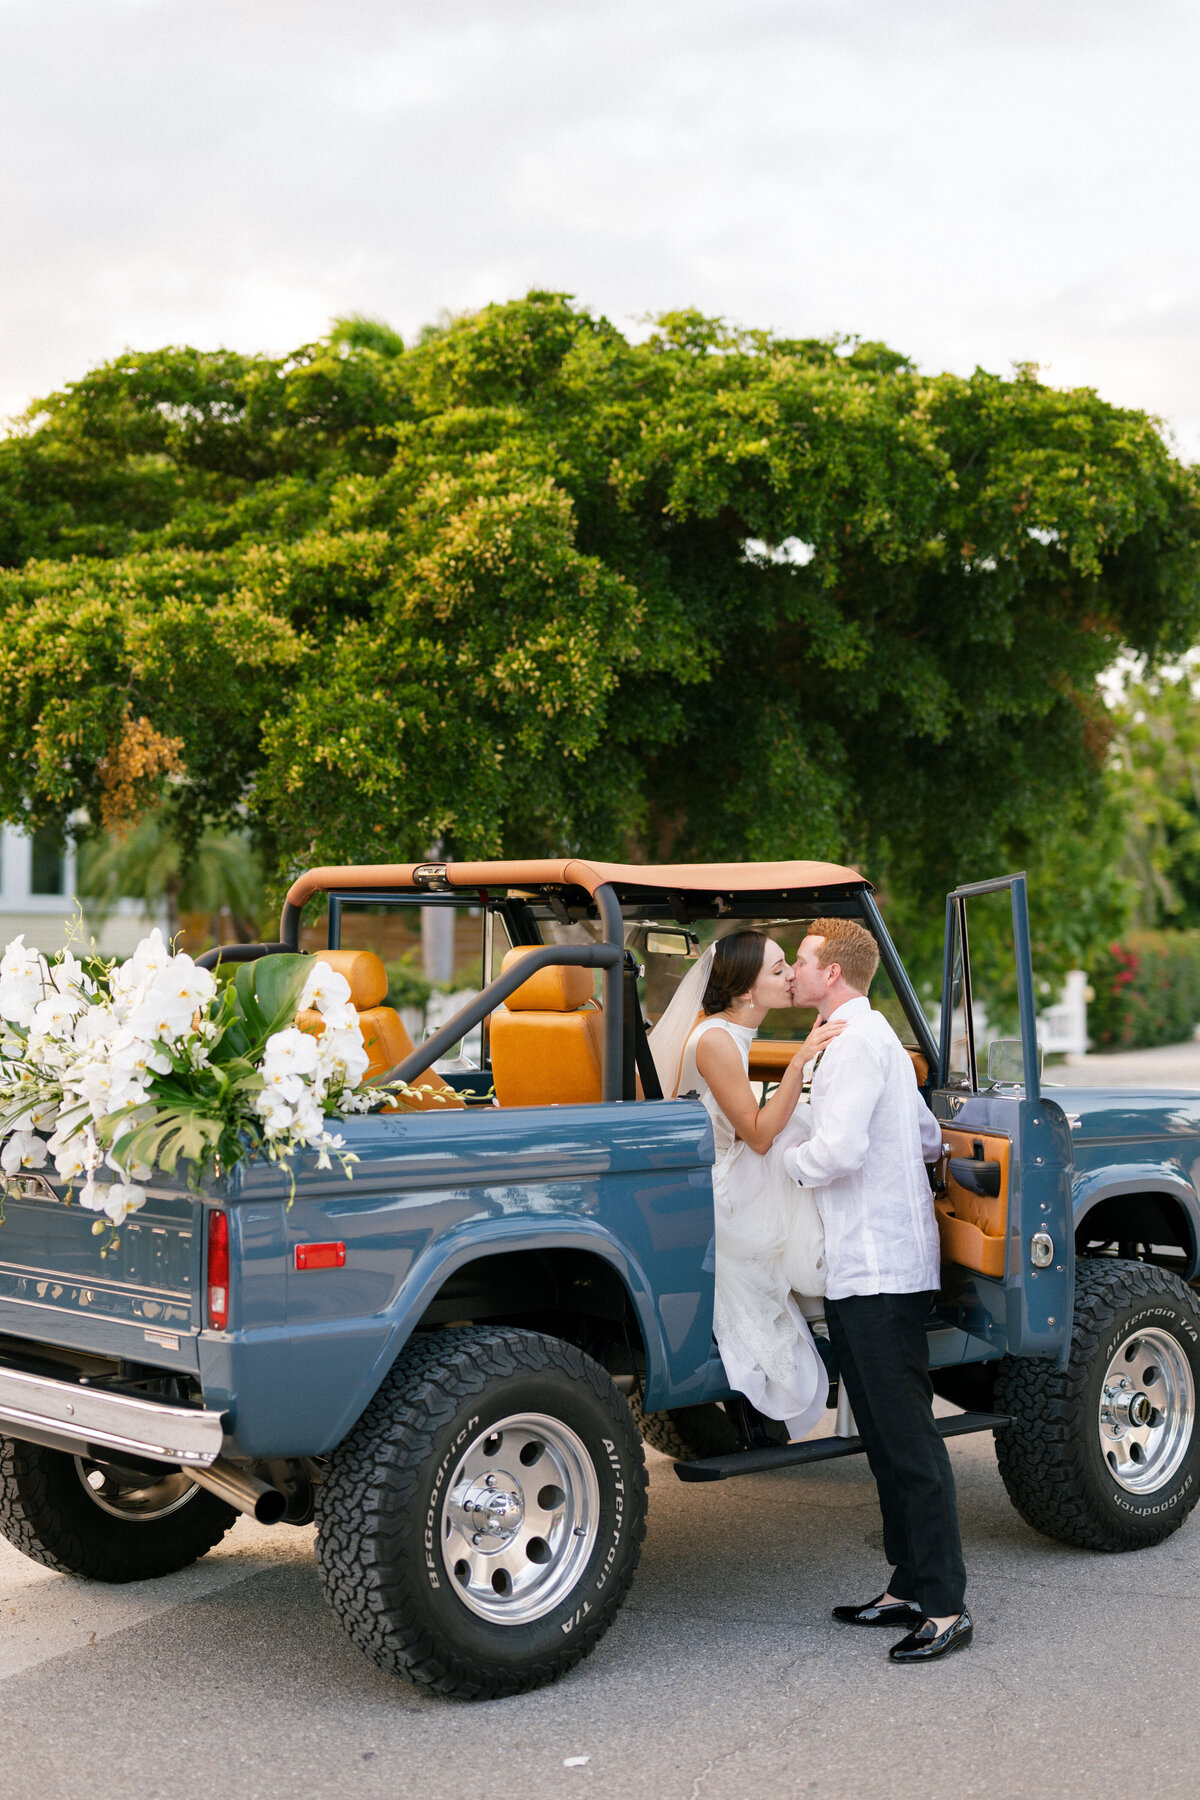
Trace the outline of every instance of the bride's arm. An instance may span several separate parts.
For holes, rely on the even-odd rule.
[[[816,1025],[786,1069],[773,1096],[763,1107],[759,1106],[735,1043],[724,1029],[707,1031],[696,1048],[697,1068],[739,1138],[763,1155],[793,1115],[800,1096],[804,1066],[843,1030],[843,1023]]]

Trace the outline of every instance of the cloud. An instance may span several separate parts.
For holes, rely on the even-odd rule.
[[[1200,374],[1192,347],[1200,290],[1200,247],[1186,225],[1200,172],[1200,130],[1191,90],[1200,30],[1194,7],[1169,1],[1060,0],[1051,8],[989,0],[609,0],[355,0],[55,0],[0,3],[0,150],[8,248],[0,301],[0,409],[10,410],[126,346],[185,341],[280,351],[321,333],[334,312],[379,312],[407,333],[434,316],[545,285],[565,289],[624,324],[648,311],[689,304],[796,335],[847,330],[889,340],[930,369],[1040,361],[1048,376],[1169,417],[1193,453],[1200,451]]]

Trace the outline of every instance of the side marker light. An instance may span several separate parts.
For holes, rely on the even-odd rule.
[[[344,1242],[296,1244],[294,1251],[294,1264],[298,1271],[344,1267],[346,1259],[346,1247]]]

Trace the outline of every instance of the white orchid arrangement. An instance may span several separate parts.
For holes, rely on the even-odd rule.
[[[51,1164],[61,1181],[79,1184],[79,1203],[117,1225],[145,1203],[145,1186],[156,1170],[171,1175],[181,1157],[190,1163],[191,1181],[257,1153],[282,1162],[303,1148],[316,1148],[321,1169],[337,1154],[347,1174],[353,1158],[326,1121],[396,1100],[396,1093],[361,1085],[369,1061],[346,979],[308,956],[278,954],[214,975],[183,953],[172,953],[156,929],[124,964],[93,956],[80,960],[67,949],[51,961],[17,937],[0,961],[0,1166],[4,1179]],[[304,1008],[320,1014],[320,1036],[297,1028],[293,1021]]]

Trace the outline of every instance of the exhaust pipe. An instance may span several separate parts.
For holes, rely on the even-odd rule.
[[[269,1525],[281,1522],[289,1502],[281,1491],[256,1478],[222,1457],[209,1464],[202,1466],[188,1466],[185,1471],[194,1482],[217,1495],[230,1505],[261,1523]]]

